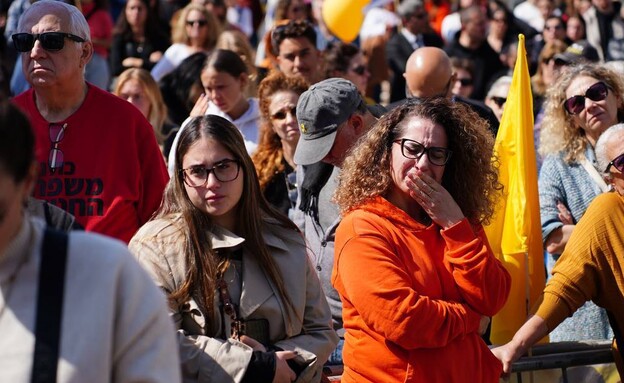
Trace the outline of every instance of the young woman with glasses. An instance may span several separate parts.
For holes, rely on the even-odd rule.
[[[602,169],[596,169],[595,144],[602,133],[611,126],[624,120],[624,88],[618,75],[604,67],[588,64],[566,68],[547,94],[544,118],[542,122],[539,153],[544,157],[539,177],[540,210],[544,247],[548,253],[547,264],[549,271],[565,248],[571,234],[592,200],[608,189],[601,175]],[[551,333],[551,341],[576,341],[590,339],[611,339],[613,334],[605,311],[589,302],[578,310],[574,315],[563,322]]]
[[[160,209],[153,220],[140,229],[130,243],[131,250],[168,296],[171,315],[177,327],[183,378],[188,382],[227,381],[256,382],[318,382],[323,364],[337,343],[336,335],[330,325],[330,312],[315,272],[308,258],[304,238],[293,223],[270,207],[262,196],[253,163],[246,150],[242,135],[229,121],[218,116],[209,115],[192,119],[180,137],[174,162],[175,172],[166,189]]]
[[[300,135],[296,114],[296,106],[300,96],[308,87],[307,83],[300,77],[287,77],[282,72],[274,71],[262,81],[259,88],[259,102],[263,122],[260,128],[258,147],[252,158],[257,171],[261,189],[268,202],[284,214],[288,215],[290,209],[294,208],[297,199],[296,168],[293,157]]]
[[[342,382],[347,383],[363,381],[380,382],[466,381],[466,377],[475,382],[498,382],[502,368],[481,337],[488,325],[489,319],[501,309],[507,298],[511,282],[510,276],[491,251],[482,226],[494,214],[494,201],[502,188],[497,179],[497,171],[491,161],[493,140],[486,121],[462,104],[440,97],[421,101],[409,101],[382,117],[358,143],[344,162],[335,198],[340,208],[343,218],[337,230],[332,282],[340,294],[343,304],[342,314],[346,331],[343,355],[345,367]]]
[[[210,52],[215,46],[220,30],[218,23],[214,16],[204,7],[195,3],[191,3],[182,9],[179,16],[176,21],[172,31],[172,40],[173,44],[166,50],[163,56],[150,72],[157,82],[164,76],[172,71],[185,59],[191,55],[198,52]]]

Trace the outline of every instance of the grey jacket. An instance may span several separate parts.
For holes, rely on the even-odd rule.
[[[319,193],[318,212],[319,222],[315,221],[312,217],[299,210],[301,191],[298,197],[297,205],[294,212],[293,220],[304,234],[309,247],[313,251],[312,261],[320,280],[331,310],[333,326],[339,334],[343,334],[342,305],[339,294],[331,284],[331,278],[334,260],[334,253],[335,231],[341,220],[337,205],[332,202],[333,195],[337,187],[340,169],[335,166],[333,172],[325,185]],[[297,166],[297,185],[302,185],[305,174],[303,166]]]
[[[288,293],[295,308],[295,313],[291,313],[291,318],[299,318],[288,325],[285,305],[253,256],[246,251],[242,252],[242,288],[239,300],[239,317],[243,319],[268,319],[270,343],[284,350],[296,350],[299,354],[296,361],[307,366],[299,376],[296,382],[316,382],[320,380],[322,367],[337,343],[337,338],[330,326],[330,312],[315,273],[306,254],[306,249],[301,234],[287,231],[278,225],[267,222],[264,229],[264,238],[281,272]],[[185,382],[240,382],[244,375],[251,357],[252,349],[244,344],[221,333],[208,334],[206,324],[209,319],[194,299],[183,302],[169,301],[171,313],[178,331],[183,378]],[[181,287],[185,281],[188,269],[183,253],[182,220],[179,216],[149,222],[141,228],[130,242],[129,247],[159,286],[169,293]],[[243,243],[244,239],[224,229],[218,228],[213,232],[212,243],[214,250],[235,247]],[[214,328],[220,329],[224,317],[219,310],[219,299],[217,295],[215,302]]]

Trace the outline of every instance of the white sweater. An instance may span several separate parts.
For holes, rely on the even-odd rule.
[[[79,382],[179,382],[181,377],[175,331],[168,312],[163,294],[130,254],[123,243],[100,235],[82,232],[72,232],[69,237],[65,289],[57,379],[58,383]],[[0,311],[7,305],[0,317],[0,382],[29,382],[33,360],[35,311],[42,241],[45,224],[41,219],[26,216],[18,235],[10,244],[5,254],[0,254]],[[19,266],[19,270],[11,288],[8,280]]]

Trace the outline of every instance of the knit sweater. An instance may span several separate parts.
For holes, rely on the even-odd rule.
[[[552,330],[565,318],[570,315],[586,301],[591,300],[612,313],[621,333],[624,329],[624,234],[621,230],[624,226],[624,197],[614,193],[607,193],[596,197],[573,232],[565,249],[553,270],[553,276],[544,290],[543,298],[535,313],[546,321],[548,329]]]

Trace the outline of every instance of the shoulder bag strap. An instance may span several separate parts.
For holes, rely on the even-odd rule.
[[[68,237],[66,233],[49,229],[45,229],[40,268],[37,300],[35,330],[35,347],[31,383],[52,383],[56,382],[60,343],[62,312],[67,254],[67,247]]]
[[[586,157],[583,155],[579,162],[589,174],[592,179],[600,189],[603,193],[611,190],[602,177],[593,165],[589,163]]]

